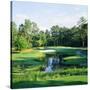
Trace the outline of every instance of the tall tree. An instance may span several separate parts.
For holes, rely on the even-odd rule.
[[[39,46],[38,39],[39,41],[39,29],[36,23],[34,22],[32,22],[32,28],[31,26],[32,34],[31,32],[32,38],[32,43],[33,47],[35,47]]]
[[[82,47],[86,46],[85,45],[85,39],[87,36],[87,20],[83,17],[81,17],[78,23],[78,33],[79,33],[82,44]]]
[[[51,27],[51,32],[53,40],[54,45],[57,46],[59,42],[58,38],[59,34],[59,29],[60,29],[58,25],[54,26]]]
[[[51,42],[50,43],[51,34],[50,36],[50,32],[47,28],[45,32],[46,40],[46,46],[49,46]]]
[[[22,24],[19,26],[19,30],[18,34],[19,36],[17,37],[21,37],[21,36],[25,38],[24,42],[25,40],[27,44],[28,42],[28,47],[32,47],[32,43],[31,42],[32,40],[31,31],[32,33],[31,28],[31,21],[27,19],[26,18],[24,24]],[[22,39],[23,39],[23,38],[22,37]]]
[[[17,32],[17,26],[15,22],[11,22],[11,34],[12,38],[11,36],[12,42],[12,47],[15,47],[15,43],[17,38],[17,34],[18,30]]]
[[[40,31],[39,34],[39,39],[38,43],[39,41],[39,46],[45,46],[46,44],[46,36],[44,32],[42,31]]]

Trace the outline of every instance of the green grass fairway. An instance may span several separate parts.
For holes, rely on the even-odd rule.
[[[87,51],[87,48],[83,48],[71,47],[58,46],[56,47],[47,47],[47,49],[53,49],[57,51],[55,52],[58,52],[62,54],[72,55],[76,55],[76,51],[83,51],[86,55]],[[37,48],[40,50],[44,50],[44,48],[42,47]]]
[[[64,63],[66,64],[68,64],[77,65],[75,64],[80,65],[87,65],[87,57],[85,56],[86,57],[78,56],[70,56],[65,58],[64,59]]]

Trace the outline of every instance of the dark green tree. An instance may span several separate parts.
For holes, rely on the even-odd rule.
[[[51,32],[53,41],[53,45],[56,46],[58,45],[59,41],[58,36],[59,38],[59,30],[60,28],[57,24],[56,26],[52,26],[51,28]]]
[[[51,38],[50,31],[46,29],[45,33],[46,39],[46,45],[44,46],[49,46],[53,43],[51,43]]]
[[[85,45],[85,40],[87,36],[87,20],[83,17],[81,17],[78,23],[78,32],[80,39],[82,43],[82,47],[86,46]]]

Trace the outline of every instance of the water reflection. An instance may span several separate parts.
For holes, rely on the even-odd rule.
[[[49,57],[51,58],[48,58],[48,63],[46,69],[45,67],[45,72],[52,72],[53,70],[52,71],[53,65],[53,57]]]
[[[60,63],[60,58],[57,56],[51,56],[53,57],[49,57],[47,61],[47,67],[45,68],[45,72],[52,72]]]

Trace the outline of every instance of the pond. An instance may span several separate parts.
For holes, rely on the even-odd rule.
[[[48,50],[40,50],[41,53],[42,51],[45,55],[45,59],[46,63],[44,70],[46,72],[51,72],[55,71],[55,70],[60,68],[63,67],[67,68],[68,67],[81,67],[81,64],[84,66],[82,63],[86,64],[86,58],[85,60],[86,55],[83,53],[84,51],[83,52],[80,50],[75,50],[74,53],[75,54],[69,53],[71,51],[68,50],[68,53],[64,52],[66,53],[58,52],[54,49],[50,49]]]
[[[42,51],[39,51],[45,53],[46,57],[47,64],[45,70],[45,72],[50,72],[54,71],[57,67],[59,67],[62,61],[62,57],[58,52],[57,54],[56,50],[46,50]]]

